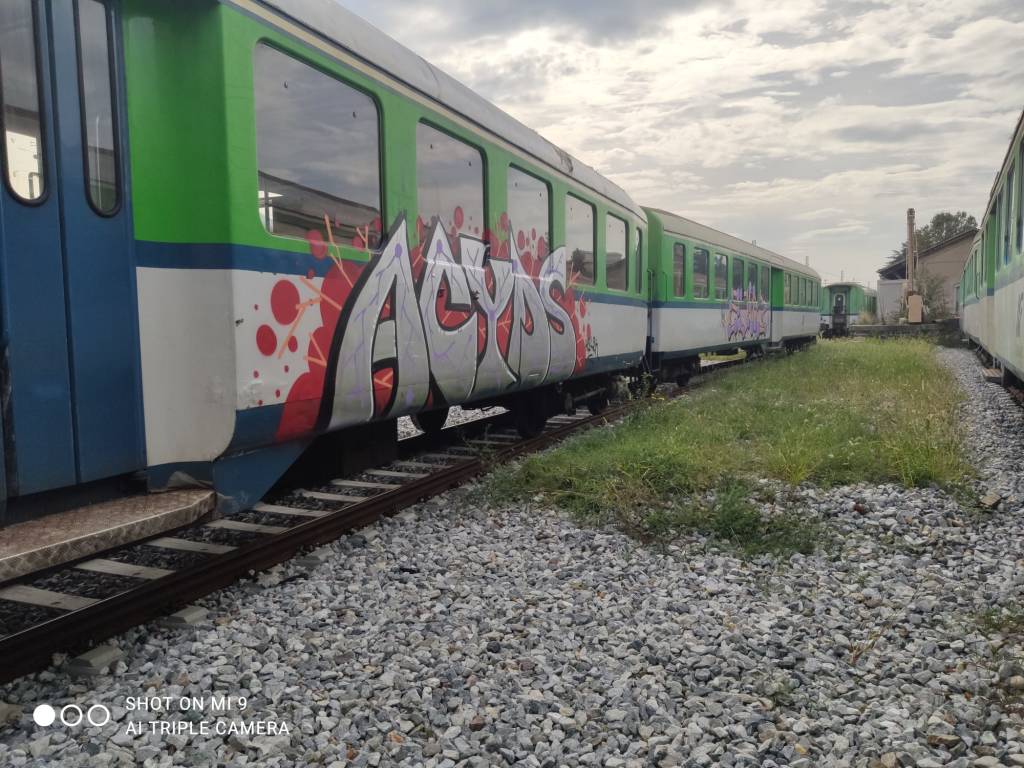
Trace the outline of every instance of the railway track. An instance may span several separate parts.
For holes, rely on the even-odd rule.
[[[611,407],[600,415],[554,416],[540,436],[521,440],[501,414],[434,434],[400,440],[398,460],[351,477],[331,479],[317,486],[291,489],[270,496],[251,510],[206,521],[19,579],[17,583],[0,588],[0,626],[5,626],[0,642],[0,684],[48,666],[56,652],[79,652],[115,634],[172,611],[256,571],[263,570],[465,482],[484,472],[489,465],[544,448],[582,429],[619,418],[637,404],[633,402]]]
[[[44,571],[30,574],[0,588],[0,684],[49,666],[56,652],[80,652],[120,632],[166,614],[257,571],[261,571],[466,482],[486,471],[489,466],[548,447],[579,431],[616,420],[648,400],[635,400],[613,405],[598,415],[554,416],[539,436],[522,440],[512,427],[510,414],[493,415],[440,431],[399,440],[397,461],[347,477],[329,479],[315,486],[274,491],[251,510],[200,521],[181,529],[125,545]],[[743,358],[704,364],[702,375],[748,362]],[[686,392],[688,387],[676,388],[671,397]]]

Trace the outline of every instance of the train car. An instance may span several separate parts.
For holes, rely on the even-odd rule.
[[[537,432],[549,412],[582,400],[600,408],[611,374],[641,370],[648,334],[644,212],[624,191],[330,0],[74,0],[4,0],[0,7],[4,190],[0,194],[0,286],[4,347],[0,500],[8,512],[21,501],[57,491],[142,479],[151,490],[181,483],[211,485],[230,506],[249,506],[324,433],[339,435],[330,452],[358,451],[374,440],[394,440],[395,418],[413,414],[429,429],[441,426],[450,405],[506,405],[520,414],[521,429]]]
[[[828,337],[847,335],[849,328],[854,325],[875,323],[877,316],[877,294],[874,290],[855,282],[838,282],[827,285],[822,292],[820,311],[821,332]]]
[[[1015,127],[1010,143],[992,187],[978,234],[964,268],[960,284],[961,326],[964,334],[982,349],[991,362],[1003,372],[1004,377],[1024,380],[1024,335],[1021,330],[1024,304],[1024,206],[1021,201],[1024,194],[1024,114]]]
[[[652,276],[652,367],[662,379],[683,381],[698,369],[700,353],[742,349],[757,353],[772,348],[792,348],[811,342],[817,335],[821,279],[815,271],[788,258],[693,221],[662,210],[647,208]]]

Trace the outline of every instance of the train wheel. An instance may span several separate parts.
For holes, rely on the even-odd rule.
[[[516,428],[520,436],[527,439],[539,436],[543,431],[547,421],[547,415],[539,403],[527,399],[515,411],[514,415]]]
[[[601,393],[601,394],[593,396],[587,400],[587,407],[590,413],[595,416],[600,414],[607,409],[609,403],[609,399],[606,393]]]
[[[447,420],[449,413],[449,409],[446,408],[414,414],[411,418],[414,425],[423,432],[428,433],[437,433],[443,428]]]

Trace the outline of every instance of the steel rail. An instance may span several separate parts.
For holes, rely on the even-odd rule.
[[[205,561],[144,582],[112,596],[0,638],[0,685],[48,666],[56,652],[76,652],[232,584],[249,573],[265,570],[289,559],[301,551],[338,539],[343,535],[459,485],[487,471],[488,467],[517,456],[538,451],[586,428],[606,424],[652,402],[645,398],[609,407],[600,413],[562,424],[551,424],[542,434],[466,458],[452,457],[455,463],[386,491],[315,518],[307,518],[279,533],[268,534]],[[420,455],[438,446],[439,441],[452,440],[449,448],[486,434],[490,428],[508,423],[508,414],[498,414],[434,433],[400,440],[397,453],[401,459]],[[711,364],[703,369],[700,376],[747,362],[742,359]],[[75,567],[77,560],[35,573],[31,577]],[[94,558],[145,542],[153,537],[88,556]],[[688,390],[684,387],[676,390],[673,397]],[[200,522],[179,531],[204,524]]]
[[[264,536],[201,563],[143,583],[83,608],[63,614],[0,639],[0,684],[49,666],[55,653],[79,650],[173,610],[235,582],[250,572],[265,570],[286,560],[303,550],[329,542],[391,514],[464,483],[486,471],[488,464],[480,455],[459,460],[449,466],[438,465],[438,470],[362,501],[297,524],[280,533]],[[609,408],[601,414],[553,426],[537,437],[522,440],[497,449],[488,456],[496,462],[538,450],[557,442],[586,427],[606,423],[627,413],[636,406],[636,402]],[[401,454],[414,455],[415,445],[403,447]],[[499,421],[503,414],[479,422]],[[418,444],[429,447],[431,439],[424,439]]]

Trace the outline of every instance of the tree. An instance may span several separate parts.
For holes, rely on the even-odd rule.
[[[976,228],[977,224],[976,218],[964,211],[953,212],[943,211],[934,215],[928,224],[916,230],[916,245],[918,254],[929,248],[953,237],[969,229]],[[905,240],[899,250],[893,250],[885,266],[887,267],[906,259],[906,252],[907,244]]]
[[[958,211],[954,213],[944,211],[935,214],[929,224],[922,228],[918,229],[916,238],[918,253],[953,237],[969,229],[977,228],[977,222],[974,216],[968,214],[964,211]]]

